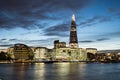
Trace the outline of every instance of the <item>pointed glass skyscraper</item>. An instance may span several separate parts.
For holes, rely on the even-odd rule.
[[[71,28],[70,34],[70,38],[69,47],[72,48],[78,48],[78,42],[77,35],[76,26],[75,19],[75,15],[73,13],[72,17]]]

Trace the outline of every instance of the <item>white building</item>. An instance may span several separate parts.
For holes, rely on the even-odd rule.
[[[57,60],[61,60],[74,61],[86,61],[87,57],[86,50],[82,48],[69,48],[65,47],[67,48],[58,48],[54,49],[55,59]]]
[[[9,56],[13,59],[15,59],[14,52],[14,47],[9,47],[7,50]]]
[[[47,55],[48,51],[47,53],[47,48],[45,47],[36,47],[34,50],[34,60],[46,60]]]

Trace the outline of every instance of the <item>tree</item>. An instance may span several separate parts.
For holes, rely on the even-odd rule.
[[[95,59],[95,55],[93,53],[89,53],[88,51],[87,56],[88,60],[90,60],[90,61],[94,59]]]
[[[7,53],[2,51],[0,54],[0,60],[7,60]]]

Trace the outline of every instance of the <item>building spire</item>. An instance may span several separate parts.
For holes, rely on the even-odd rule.
[[[75,17],[74,13],[72,16],[71,28],[70,33],[70,38],[69,47],[72,48],[78,48],[78,41],[76,28]]]
[[[75,21],[75,15],[73,13],[72,17],[72,21]]]

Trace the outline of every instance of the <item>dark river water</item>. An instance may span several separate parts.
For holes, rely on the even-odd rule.
[[[24,63],[15,63],[13,64],[0,64],[0,80],[120,80],[120,63],[105,64],[97,63],[88,63],[90,64],[82,63],[55,63],[51,64],[37,63],[32,64],[26,63],[22,64]]]

